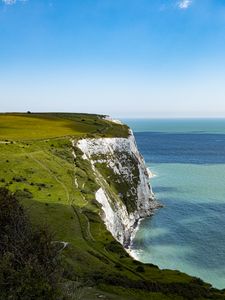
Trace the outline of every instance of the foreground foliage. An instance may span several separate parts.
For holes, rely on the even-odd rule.
[[[19,203],[15,196],[6,189],[0,187],[0,276],[0,299],[14,299],[12,300],[21,299],[25,300],[32,299],[61,299],[59,286],[61,279],[61,271],[60,264],[58,260],[58,255],[59,251],[56,246],[52,241],[52,237],[46,229],[34,228],[33,227],[26,216],[22,207]]]

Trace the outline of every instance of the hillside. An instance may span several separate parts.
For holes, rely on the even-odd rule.
[[[99,115],[55,113],[43,114],[30,114],[0,114],[0,187],[6,187],[17,194],[33,224],[47,224],[55,236],[56,241],[65,242],[66,247],[61,253],[64,264],[64,274],[65,286],[70,286],[75,295],[74,299],[119,299],[128,299],[132,300],[143,299],[225,299],[225,295],[199,280],[177,271],[161,270],[156,266],[149,264],[143,264],[132,259],[107,229],[100,216],[102,212],[101,207],[97,201],[95,196],[100,186],[99,180],[94,173],[90,161],[84,158],[82,152],[75,144],[83,138],[93,139],[116,138],[127,138],[130,130],[127,126],[114,123]],[[114,193],[120,193],[123,185],[115,184],[117,178],[112,179],[106,169],[99,165],[99,171],[104,178],[108,178],[107,189]],[[126,186],[127,191],[133,186]],[[134,203],[130,201],[126,206]]]

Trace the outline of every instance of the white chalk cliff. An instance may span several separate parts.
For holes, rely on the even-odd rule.
[[[130,245],[131,238],[134,231],[138,224],[139,220],[151,215],[158,206],[157,202],[154,198],[149,182],[151,174],[146,167],[143,157],[139,153],[132,130],[127,138],[94,138],[82,139],[74,142],[74,146],[79,148],[83,154],[83,159],[90,161],[99,189],[95,192],[96,199],[101,206],[102,210],[101,216],[105,223],[107,228],[118,241],[126,247]]]

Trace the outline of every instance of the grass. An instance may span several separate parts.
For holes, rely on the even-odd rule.
[[[104,116],[96,115],[81,114],[41,113],[24,114],[22,113],[15,113],[13,114],[0,114],[0,140],[28,140],[47,139],[66,136],[79,137],[89,136],[94,137],[98,136],[107,137],[117,136],[126,137],[128,134],[128,127],[117,124],[104,120]]]
[[[91,124],[97,116],[83,115],[66,115],[62,114],[44,115],[15,115],[0,115],[0,133],[1,139],[13,141],[9,143],[0,143],[0,186],[5,186],[17,194],[34,224],[47,224],[54,233],[56,241],[69,242],[68,246],[63,250],[62,255],[65,266],[65,279],[69,282],[79,280],[82,284],[83,299],[98,299],[99,295],[108,299],[127,299],[132,300],[147,299],[172,299],[176,300],[185,299],[206,299],[210,296],[214,299],[224,299],[224,295],[217,290],[211,291],[209,285],[197,281],[191,277],[178,271],[162,270],[155,266],[142,264],[133,260],[125,251],[121,245],[117,243],[106,229],[99,215],[100,209],[95,200],[94,194],[98,187],[89,162],[82,159],[81,154],[77,149],[75,162],[72,153],[73,149],[70,140],[71,136],[83,136],[94,132],[95,128]],[[118,129],[106,121],[97,119],[101,124],[105,124],[106,128],[104,134],[113,135],[113,131]],[[37,129],[29,139],[29,131],[36,126],[34,120],[46,127],[48,123],[48,129]],[[83,122],[88,124],[82,124],[83,133],[70,127],[70,126]],[[4,130],[3,120],[7,120]],[[128,132],[125,126],[123,134]],[[84,118],[88,121],[77,121]],[[13,127],[18,128],[17,131],[13,131]],[[73,134],[68,132],[75,130]]]

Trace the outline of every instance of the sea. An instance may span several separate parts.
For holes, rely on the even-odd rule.
[[[132,253],[140,261],[157,265],[162,269],[172,269],[181,271],[200,278],[205,281],[220,289],[225,288],[225,119],[127,119],[122,121],[127,124],[133,129],[139,150],[143,156],[148,167],[154,175],[150,182],[156,198],[164,207],[156,211],[153,217],[148,218],[142,221],[132,245]]]

